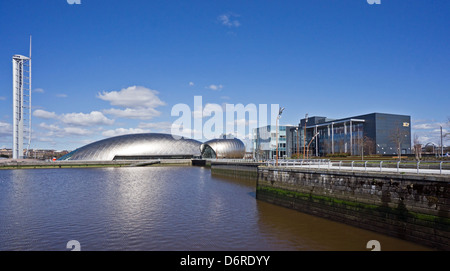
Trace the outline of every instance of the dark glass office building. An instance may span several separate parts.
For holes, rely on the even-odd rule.
[[[292,149],[290,153],[305,152],[310,156],[325,156],[329,154],[368,155],[388,155],[411,154],[411,129],[410,124],[411,120],[410,116],[380,113],[372,113],[368,114],[341,119],[332,119],[316,116],[301,120],[298,127],[290,128],[290,136]]]

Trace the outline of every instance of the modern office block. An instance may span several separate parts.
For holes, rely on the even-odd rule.
[[[279,141],[279,157],[313,157],[323,157],[329,155],[343,154],[356,156],[363,155],[388,155],[411,154],[411,116],[380,113],[369,114],[339,119],[331,119],[326,117],[316,116],[301,119],[298,126],[280,126],[278,135]],[[253,133],[253,152],[255,158],[266,159],[273,159],[276,154],[276,143],[274,143],[276,138],[276,131],[275,127],[268,126],[255,129]]]

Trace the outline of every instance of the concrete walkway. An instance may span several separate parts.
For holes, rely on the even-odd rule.
[[[376,172],[383,172],[403,174],[407,173],[409,174],[430,175],[449,175],[450,178],[450,169],[432,169],[420,168],[419,164],[419,169],[410,167],[408,168],[394,168],[381,165],[381,169],[379,164],[377,165],[372,164],[366,167],[360,161],[357,165],[356,162],[352,168],[352,166],[348,166],[349,162],[346,162],[346,165],[339,165],[339,162],[321,162],[323,163],[314,162],[307,164],[300,165],[299,163],[291,163],[279,162],[279,166],[282,167],[298,168],[315,169],[329,170],[340,171],[353,171]]]

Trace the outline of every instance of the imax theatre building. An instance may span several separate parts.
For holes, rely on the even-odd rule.
[[[86,161],[104,161],[127,160],[167,159],[215,158],[221,158],[242,159],[245,155],[245,145],[240,139],[217,139],[202,143],[196,140],[190,139],[169,134],[151,133],[144,134],[131,134],[109,138],[95,142],[80,148],[64,156],[59,160]]]

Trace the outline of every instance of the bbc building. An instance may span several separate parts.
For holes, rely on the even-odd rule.
[[[278,157],[283,158],[304,156],[311,157],[324,157],[328,155],[334,155],[343,154],[355,156],[366,155],[386,155],[411,154],[411,116],[380,113],[372,113],[368,114],[340,119],[333,119],[317,116],[301,119],[298,126],[278,126],[279,131],[276,134],[276,127],[268,126],[254,129],[253,134],[253,152],[255,158],[260,159],[274,159],[276,156],[276,136],[278,133]]]

